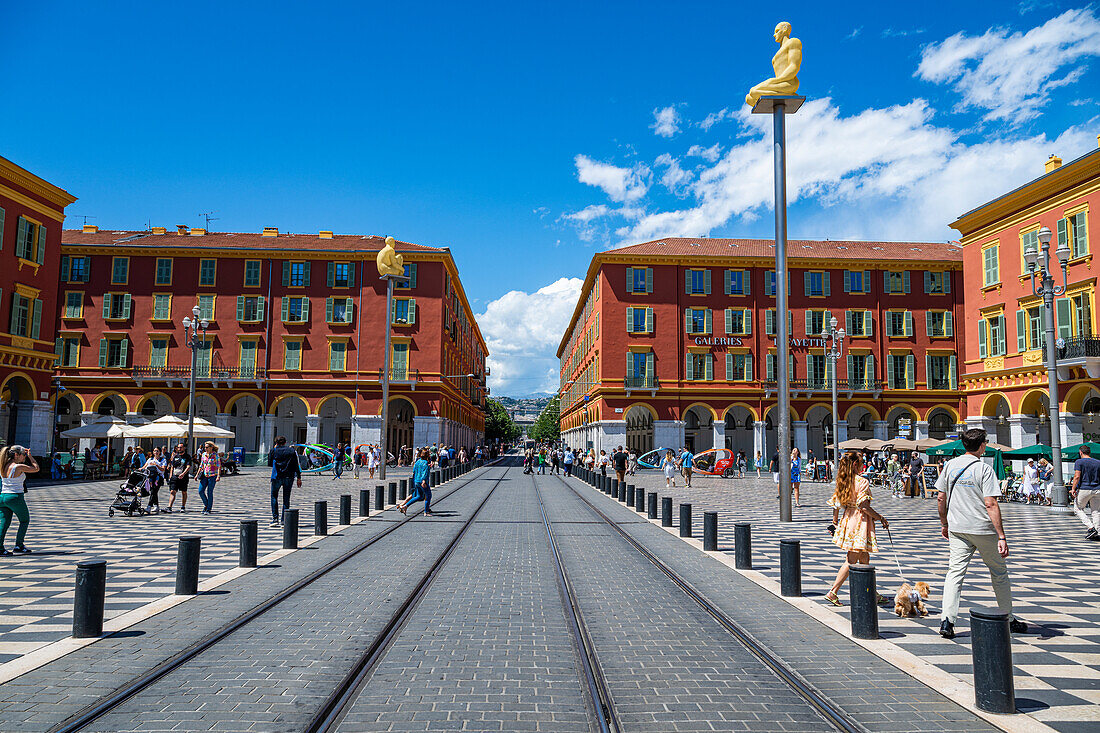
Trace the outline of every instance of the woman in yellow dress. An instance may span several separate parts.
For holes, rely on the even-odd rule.
[[[841,458],[838,466],[835,492],[828,502],[833,508],[833,522],[835,526],[833,542],[848,553],[846,560],[839,570],[835,582],[824,598],[835,606],[841,606],[837,593],[848,577],[850,564],[869,564],[870,553],[877,552],[874,522],[879,520],[884,528],[888,527],[887,520],[870,507],[872,497],[868,481],[861,475],[864,465],[862,456],[858,452],[850,451]]]

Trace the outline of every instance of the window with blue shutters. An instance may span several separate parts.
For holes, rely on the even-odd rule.
[[[216,269],[217,261],[214,259],[200,259],[199,286],[214,286],[216,283]]]
[[[112,261],[112,271],[111,284],[127,284],[128,278],[128,273],[129,257],[114,257]]]
[[[261,270],[261,260],[245,260],[244,287],[258,287],[260,284]]]
[[[404,276],[409,280],[406,282],[395,282],[395,289],[415,289],[417,281],[417,263],[408,263],[404,265]]]
[[[172,285],[173,267],[173,260],[170,258],[157,258],[155,269],[155,285],[162,286]]]

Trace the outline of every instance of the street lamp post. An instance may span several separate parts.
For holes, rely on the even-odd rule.
[[[59,399],[66,390],[62,385],[59,377],[54,377],[51,382],[54,389],[55,395],[53,406],[48,455],[51,461],[56,448],[56,441],[58,434],[58,430],[57,425],[58,421]]]
[[[829,325],[831,342],[827,354],[832,366],[831,383],[833,450],[834,475],[839,462],[838,403],[838,393],[837,364],[842,352],[845,329],[837,328],[838,322],[837,317],[831,317]]]
[[[192,354],[191,363],[188,408],[188,429],[187,433],[188,449],[191,455],[195,455],[195,449],[193,432],[195,411],[195,391],[197,364],[197,352],[201,345],[205,345],[205,337],[209,324],[207,320],[199,318],[200,308],[196,305],[192,310],[193,318],[185,316],[182,321],[185,331],[185,343],[191,350]]]
[[[1051,230],[1044,226],[1039,231],[1037,237],[1041,246],[1041,250],[1030,244],[1023,253],[1028,270],[1034,295],[1042,295],[1045,339],[1044,347],[1048,382],[1048,399],[1051,422],[1050,433],[1054,473],[1051,500],[1051,511],[1062,513],[1070,512],[1068,491],[1064,482],[1061,449],[1060,419],[1055,334],[1054,298],[1065,293],[1068,280],[1068,263],[1071,252],[1067,243],[1060,242],[1055,252],[1062,274],[1063,284],[1057,287],[1051,268],[1050,245],[1052,235]],[[1036,274],[1040,280],[1036,284]]]

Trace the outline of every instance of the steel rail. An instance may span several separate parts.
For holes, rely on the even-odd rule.
[[[507,468],[504,474],[497,478],[489,492],[472,513],[441,555],[436,559],[370,645],[360,656],[332,693],[326,699],[304,729],[304,733],[323,733],[336,730],[364,686],[368,683],[374,672],[456,548],[507,473]]]
[[[777,676],[790,687],[830,724],[843,733],[866,733],[867,729],[860,725],[841,709],[832,703],[792,668],[776,656],[733,619],[709,601],[685,579],[647,548],[635,539],[560,476],[563,484],[598,516],[665,575],[682,591],[705,611]]]
[[[423,510],[418,510],[388,527],[381,532],[298,580],[269,599],[259,604],[197,641],[189,645],[140,676],[65,720],[50,728],[48,733],[75,733],[103,717],[128,700],[139,694],[164,677],[182,666],[227,637],[384,538],[421,514]],[[473,476],[440,498],[442,502],[481,477]]]
[[[577,648],[584,678],[594,709],[598,726],[601,733],[619,733],[622,729],[612,702],[610,692],[596,653],[594,644],[584,620],[574,588],[565,569],[537,482],[532,473],[531,478],[543,523],[545,527],[556,566],[559,589],[563,603],[569,611],[567,615]]]

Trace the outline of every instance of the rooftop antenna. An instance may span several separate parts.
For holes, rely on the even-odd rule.
[[[87,225],[88,220],[97,218],[98,217],[87,215],[76,215],[81,217],[83,220],[83,225]]]
[[[204,217],[206,224],[206,229],[207,233],[210,233],[210,222],[218,220],[220,219],[217,217],[212,217],[211,215],[218,212],[212,211],[200,214],[201,217]]]

